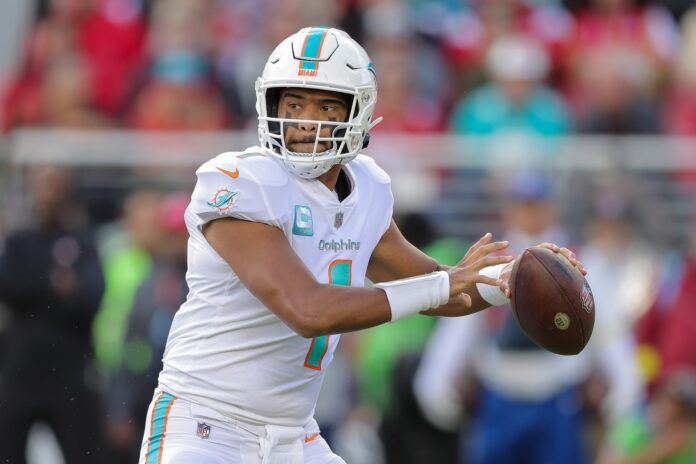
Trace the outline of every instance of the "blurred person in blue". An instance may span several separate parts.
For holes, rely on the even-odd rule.
[[[583,437],[583,385],[593,371],[594,336],[585,352],[573,357],[564,357],[544,351],[527,338],[517,324],[508,307],[500,307],[465,319],[441,318],[426,349],[414,383],[416,397],[427,418],[442,429],[461,429],[459,462],[471,464],[580,464],[590,462]],[[527,173],[513,177],[506,189],[506,203],[502,217],[505,229],[502,236],[514,243],[513,253],[520,253],[524,248],[546,241],[567,243],[567,234],[557,221],[553,201],[553,190],[548,180],[539,174]],[[612,378],[613,372],[607,372],[610,389],[622,387],[620,391],[631,393],[622,378]],[[612,362],[628,360],[612,358]],[[610,370],[614,364],[605,366]]]
[[[90,326],[99,305],[104,286],[100,263],[92,230],[87,222],[86,215],[75,199],[71,171],[60,167],[43,166],[31,169],[28,183],[32,209],[29,223],[25,228],[12,231],[7,237],[3,253],[0,257],[0,299],[10,310],[11,317],[0,352],[0,462],[25,463],[25,448],[29,429],[36,421],[46,422],[52,429],[68,463],[90,463],[98,461],[99,408],[96,395],[85,382],[91,365]]]
[[[499,136],[547,136],[562,135],[569,131],[569,116],[565,103],[560,95],[544,83],[550,69],[550,61],[545,49],[533,39],[520,35],[508,35],[496,39],[490,46],[486,53],[485,66],[490,82],[474,90],[463,98],[455,107],[451,118],[450,125],[453,133],[482,136],[494,135]]]
[[[186,298],[188,290],[185,277],[186,267],[187,234],[184,219],[184,213],[190,196],[182,193],[172,193],[159,199],[155,224],[149,226],[161,230],[158,241],[153,250],[150,271],[138,288],[134,296],[128,318],[123,350],[123,363],[114,376],[108,389],[106,435],[109,445],[125,455],[124,462],[137,462],[140,447],[140,441],[145,427],[144,420],[151,397],[151,393],[157,385],[157,376],[161,368],[167,337],[174,315]]]

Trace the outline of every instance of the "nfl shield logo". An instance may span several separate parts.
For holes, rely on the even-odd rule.
[[[587,313],[591,313],[594,309],[594,301],[592,292],[588,283],[585,280],[583,286],[581,293],[581,303],[583,308]]]
[[[197,436],[201,438],[202,439],[208,439],[210,435],[211,430],[211,426],[203,422],[198,422],[197,431]]]
[[[341,227],[343,223],[343,219],[344,213],[342,212],[338,212],[335,216],[334,227],[337,229]]]

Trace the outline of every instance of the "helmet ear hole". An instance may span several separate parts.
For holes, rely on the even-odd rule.
[[[270,88],[266,90],[266,103],[267,115],[272,118],[278,118],[279,100],[282,89],[276,88]],[[268,121],[268,129],[271,134],[280,135],[280,123],[276,121]]]
[[[275,118],[278,117],[278,113],[280,92],[280,88],[268,88],[266,91],[266,102],[267,116]]]

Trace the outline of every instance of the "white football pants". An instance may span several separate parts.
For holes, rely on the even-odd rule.
[[[326,442],[320,435],[315,420],[305,427],[256,426],[233,420],[210,408],[192,403],[158,389],[148,410],[147,423],[141,449],[139,464],[345,464],[344,460],[333,453]]]

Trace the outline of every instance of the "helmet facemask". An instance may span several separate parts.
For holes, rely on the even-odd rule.
[[[302,178],[315,178],[325,173],[333,166],[339,164],[345,164],[354,158],[364,146],[364,140],[369,130],[374,124],[367,126],[358,122],[360,113],[367,110],[372,112],[374,102],[367,108],[360,108],[359,100],[354,93],[330,91],[347,96],[348,116],[347,121],[333,121],[302,119],[295,119],[279,117],[278,110],[280,93],[284,88],[277,87],[265,89],[266,116],[259,116],[259,135],[265,147],[283,158],[284,163],[290,172]],[[313,143],[313,148],[311,152],[297,152],[290,150],[286,143],[287,127],[303,123],[311,124],[316,127],[314,140],[306,143]],[[322,143],[331,144],[328,149],[321,151]],[[331,133],[322,136],[328,126]]]

